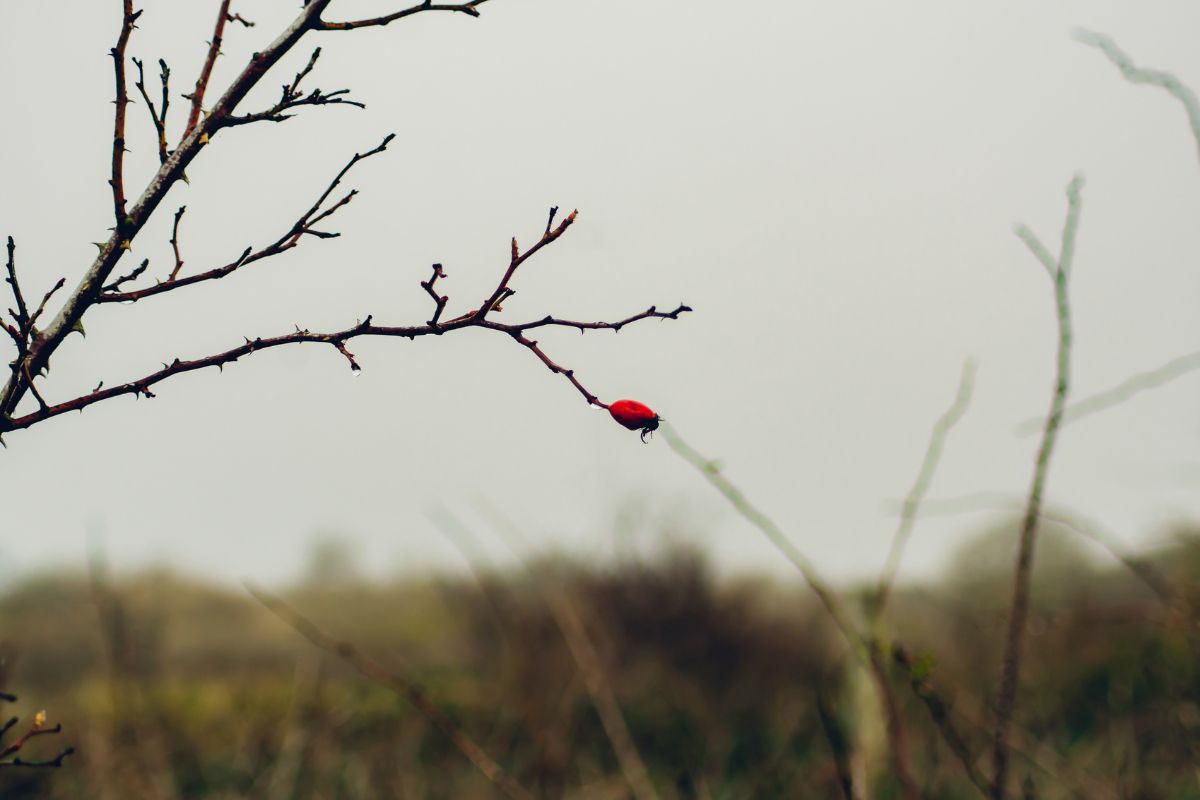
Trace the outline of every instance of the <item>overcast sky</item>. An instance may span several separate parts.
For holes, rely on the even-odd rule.
[[[318,241],[208,284],[127,305],[98,307],[56,356],[42,391],[55,400],[146,374],[173,357],[193,358],[300,326],[334,330],[372,313],[381,324],[420,324],[432,305],[419,286],[434,261],[445,263],[451,315],[475,308],[506,266],[510,236],[533,242],[551,205],[581,210],[576,227],[520,270],[504,318],[613,318],[686,300],[696,311],[676,322],[644,323],[615,334],[544,333],[541,344],[606,401],[631,396],[651,405],[740,484],[828,574],[843,579],[875,574],[894,528],[886,507],[909,489],[933,422],[953,397],[964,358],[979,360],[975,401],[948,443],[932,496],[1026,491],[1038,439],[1013,435],[1014,425],[1049,406],[1055,337],[1051,283],[1011,230],[1024,221],[1056,251],[1071,175],[1087,175],[1072,291],[1076,325],[1075,394],[1081,397],[1200,347],[1200,164],[1183,108],[1161,90],[1128,84],[1102,54],[1070,38],[1076,25],[1108,33],[1138,60],[1200,87],[1200,7],[1191,2],[652,2],[625,0],[492,0],[480,17],[424,14],[381,29],[310,35],[240,108],[265,107],[318,43],[325,51],[308,86],[350,90],[368,109],[312,108],[287,121],[220,133],[135,242],[129,265],[149,257],[157,277],[170,270],[170,212],[187,203],[180,231],[186,271],[211,268],[284,233],[351,154],[396,131],[395,144],[348,178],[362,194],[335,218],[342,238]],[[359,550],[373,575],[461,565],[461,556],[429,520],[430,509],[446,507],[474,526],[490,552],[503,554],[478,508],[498,506],[537,543],[587,557],[653,553],[667,527],[731,571],[791,569],[662,440],[643,446],[505,336],[470,330],[435,339],[355,341],[361,377],[329,346],[283,348],[162,383],[154,400],[119,398],[6,436],[0,572],[84,563],[89,529],[102,533],[113,564],[131,569],[155,562],[223,580],[284,581],[300,571],[314,537],[334,532]],[[73,287],[111,224],[112,63],[119,2],[3,3],[0,34],[5,110],[0,136],[0,233],[14,235],[28,293],[65,276]],[[1200,374],[1065,428],[1049,482],[1050,499],[1099,519],[1131,543],[1161,544],[1173,524],[1200,516]],[[218,3],[148,1],[128,53],[172,66],[178,127]],[[292,18],[295,3],[242,0],[233,7],[258,26],[230,28],[213,79],[218,89]],[[986,515],[923,520],[901,571],[911,578],[935,573],[987,520]],[[129,108],[129,194],[137,195],[156,166],[151,125],[140,104]],[[335,0],[328,18],[353,18],[399,7],[394,3]]]

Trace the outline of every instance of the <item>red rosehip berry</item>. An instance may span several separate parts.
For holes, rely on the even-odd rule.
[[[646,436],[658,428],[661,419],[651,408],[637,401],[624,399],[613,402],[609,407],[610,414],[616,422],[631,430],[640,430],[642,442],[646,442]]]

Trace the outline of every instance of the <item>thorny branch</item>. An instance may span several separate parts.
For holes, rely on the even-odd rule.
[[[229,12],[230,0],[222,0],[214,27],[214,31],[201,72],[196,82],[194,90],[190,97],[191,101],[191,108],[184,134],[185,138],[196,128],[200,118],[205,93],[217,57],[220,53],[223,35],[224,27],[229,18]]]
[[[24,767],[29,768],[57,768],[62,766],[64,760],[75,752],[74,747],[67,747],[49,760],[24,760],[18,754],[29,741],[37,737],[58,734],[63,728],[58,724],[50,728],[45,727],[46,715],[44,711],[40,711],[35,714],[30,727],[21,735],[6,745],[3,740],[7,735],[19,722],[19,717],[12,717],[0,726],[0,768]],[[18,697],[5,693],[0,693],[0,701],[15,702]]]
[[[119,234],[128,227],[124,185],[125,121],[127,106],[129,102],[126,81],[125,51],[136,21],[142,12],[133,10],[132,0],[124,0],[122,26],[116,45],[110,52],[114,62],[115,80],[115,106],[111,172],[110,183],[113,197],[115,224],[114,233]]]
[[[1018,226],[1017,233],[1052,275],[1058,328],[1056,374],[1051,404],[1046,419],[1022,523],[1014,579],[1013,594],[995,708],[996,719],[993,751],[994,773],[991,797],[1001,800],[1006,796],[1009,753],[1009,728],[1015,704],[1028,608],[1034,549],[1050,460],[1057,439],[1070,382],[1071,322],[1069,299],[1069,283],[1080,214],[1080,193],[1083,183],[1082,176],[1076,175],[1067,187],[1068,208],[1057,261],[1048,261],[1046,249],[1026,227]]]
[[[222,125],[226,128],[261,121],[283,122],[295,115],[283,112],[302,106],[314,106],[340,104],[365,109],[365,104],[345,97],[349,94],[349,89],[340,89],[327,93],[316,87],[306,95],[299,90],[299,85],[312,71],[321,53],[321,48],[317,47],[314,51],[306,65],[295,77],[291,84],[282,86],[280,99],[270,108],[264,111],[244,115],[228,117]]]
[[[472,0],[468,2],[457,4],[435,4],[428,0],[423,3],[387,15],[354,21],[338,22],[321,21],[320,30],[350,30],[360,28],[386,25],[394,21],[419,13],[427,11],[443,11],[463,13],[473,17],[479,17],[479,12],[475,9],[488,0]]]
[[[179,228],[180,222],[188,206],[184,205],[179,207],[174,216],[172,230],[172,235],[170,241],[175,259],[175,263],[168,277],[168,282],[176,280],[178,274],[184,265],[179,246]]]
[[[167,279],[151,286],[136,290],[118,291],[119,285],[134,276],[128,276],[107,287],[97,300],[101,303],[130,302],[197,283],[221,278],[254,262],[283,253],[295,247],[306,234],[319,238],[336,238],[341,234],[315,229],[316,224],[330,217],[350,201],[358,192],[353,189],[328,208],[321,210],[324,204],[346,175],[357,163],[386,150],[395,135],[390,133],[378,146],[364,153],[356,153],[337,174],[314,203],[299,217],[289,230],[272,243],[256,251],[248,246],[237,259],[222,266],[200,273],[179,278],[178,274],[184,264],[178,242],[178,227],[186,206],[181,207],[175,214],[171,243],[176,263]]]
[[[112,273],[170,190],[184,177],[186,170],[202,149],[209,145],[212,135],[222,129],[245,97],[280,60],[308,33],[325,30],[347,29],[347,25],[329,24],[321,18],[332,0],[308,0],[296,16],[268,45],[253,53],[218,99],[206,111],[203,107],[214,62],[219,53],[224,23],[238,16],[229,14],[228,3],[223,1],[196,90],[191,96],[192,111],[182,137],[162,162],[137,199],[128,206],[123,179],[124,133],[124,114],[128,99],[125,81],[124,52],[138,14],[130,0],[123,0],[122,26],[113,52],[116,81],[116,118],[114,122],[113,169],[112,184],[116,220],[109,238],[97,244],[99,253],[46,329],[31,339],[27,348],[18,347],[17,360],[0,390],[0,434],[11,429],[10,422],[23,398],[32,391],[26,375],[38,376],[47,369],[52,356],[72,332],[82,330],[82,318],[100,299],[101,294],[112,292],[141,272],[141,267],[123,278],[112,280]],[[377,25],[424,11],[449,9],[425,2],[384,19],[357,21],[348,27]],[[480,2],[473,2],[461,11],[474,15]],[[4,324],[4,331],[12,336],[11,326]]]
[[[579,381],[572,369],[564,368],[552,360],[537,342],[526,337],[524,331],[539,327],[565,327],[582,331],[605,329],[617,330],[631,322],[646,319],[675,319],[692,309],[682,304],[670,312],[660,312],[654,307],[617,322],[581,322],[547,317],[531,322],[511,324],[502,323],[473,311],[445,322],[437,321],[415,326],[387,326],[374,324],[372,315],[345,329],[323,333],[298,328],[292,333],[272,337],[246,338],[243,344],[225,351],[193,360],[174,359],[157,371],[135,380],[105,388],[99,387],[91,393],[58,403],[41,405],[37,410],[9,420],[7,430],[22,429],[65,412],[81,410],[100,401],[123,395],[154,397],[151,387],[175,375],[209,367],[222,367],[252,353],[284,345],[304,343],[319,343],[331,346],[348,360],[352,369],[356,371],[361,367],[346,348],[347,341],[364,336],[393,337],[410,339],[468,328],[483,328],[507,334],[534,353],[553,373],[564,375],[591,405],[608,407]],[[144,296],[171,284],[166,283],[148,289],[121,295],[107,294],[104,299]],[[549,240],[544,239],[514,260],[520,263]],[[175,285],[202,279],[207,273],[174,281]]]

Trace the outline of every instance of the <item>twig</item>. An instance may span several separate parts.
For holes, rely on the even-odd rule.
[[[1009,730],[1019,678],[1023,642],[1028,609],[1034,550],[1049,464],[1060,426],[1070,382],[1071,323],[1068,288],[1080,211],[1080,196],[1083,180],[1078,174],[1067,187],[1068,209],[1061,241],[1060,252],[1053,275],[1058,331],[1055,387],[1045,425],[1022,523],[1013,587],[1013,593],[995,708],[996,720],[993,752],[994,772],[991,797],[1001,800],[1006,796],[1009,753]],[[1030,249],[1042,260],[1037,248]]]
[[[187,206],[182,204],[176,212],[174,216],[172,231],[170,242],[174,254],[175,264],[168,276],[168,282],[175,280],[184,263],[180,252],[178,231],[181,219],[186,211]]]
[[[438,295],[434,288],[436,281],[440,278],[446,277],[442,264],[436,263],[432,265],[433,273],[428,281],[422,281],[420,285],[431,297],[435,303],[435,311],[428,324],[432,326],[436,326],[448,300],[448,296],[442,295]]]
[[[479,12],[475,9],[488,0],[473,0],[469,2],[458,4],[435,4],[428,0],[423,3],[387,15],[354,21],[336,22],[321,21],[319,29],[332,31],[336,30],[341,31],[374,26],[383,26],[405,17],[427,11],[438,11],[459,12],[474,17],[479,17]]]
[[[521,786],[472,739],[443,712],[416,683],[397,671],[389,670],[358,650],[352,644],[335,640],[313,623],[277,598],[248,584],[246,590],[269,610],[318,648],[336,656],[356,669],[367,678],[391,689],[405,698],[452,742],[484,776],[508,797],[518,800],[533,800],[533,795]]]
[[[506,324],[489,319],[481,319],[475,311],[449,320],[415,326],[386,326],[373,324],[372,316],[345,329],[324,333],[297,328],[294,332],[274,337],[247,339],[243,344],[212,355],[192,360],[175,359],[163,365],[162,369],[135,380],[105,388],[99,387],[93,392],[4,421],[3,430],[23,429],[46,419],[72,411],[81,410],[95,403],[122,395],[153,397],[150,387],[172,376],[209,367],[219,367],[259,351],[290,344],[315,343],[332,346],[350,361],[351,368],[357,371],[359,366],[345,346],[346,342],[361,336],[376,336],[415,339],[420,336],[437,335],[465,328],[482,328],[506,334],[533,352],[553,373],[563,375],[589,403],[606,408],[606,404],[580,382],[573,369],[564,368],[551,359],[537,342],[525,336],[524,332],[532,327],[564,327],[581,330],[612,329],[643,319],[676,319],[691,308],[682,305],[671,312],[659,312],[653,308],[616,323],[587,323],[547,317],[533,322]],[[164,291],[155,287],[137,291],[105,294],[104,300],[132,299]],[[179,279],[168,285],[180,285],[219,276],[212,272]],[[224,275],[251,260],[250,253],[244,253],[243,258],[222,270]],[[311,216],[337,183],[336,180],[306,216]],[[299,224],[301,230],[288,236],[295,238],[302,234],[306,223],[303,218]],[[285,250],[282,239],[271,247]],[[534,252],[532,248],[521,259],[526,259]]]
[[[119,236],[128,226],[123,176],[123,159],[125,151],[125,121],[127,105],[129,101],[126,82],[125,53],[128,42],[136,21],[142,12],[133,10],[132,0],[123,0],[123,16],[121,29],[116,45],[109,51],[114,61],[115,81],[115,106],[111,174],[110,183],[113,197],[115,224],[114,232]]]
[[[161,113],[156,107],[149,95],[144,82],[144,66],[142,61],[136,57],[131,60],[136,65],[138,73],[136,85],[146,105],[157,135],[160,163],[165,163],[168,157],[166,133],[166,117],[169,104],[169,82],[170,70],[163,59],[159,59],[161,90]]]
[[[11,235],[7,239],[7,252],[6,269],[8,277],[6,281],[10,286],[16,305],[16,310],[10,310],[20,330],[24,332],[28,328],[29,316],[23,293],[16,275],[15,260],[15,243]]]
[[[208,140],[208,128],[227,116],[272,67],[309,31],[313,29],[331,0],[309,0],[296,17],[267,47],[255,53],[210,111],[209,115],[186,136],[150,180],[141,195],[115,227],[106,241],[97,243],[99,252],[81,280],[28,354],[30,373],[37,375],[47,367],[52,356],[72,332],[81,330],[81,319],[97,299],[127,249],[130,242],[147,222],[168,192],[184,175],[186,169]],[[15,368],[0,390],[0,433],[7,429],[7,416],[12,414],[28,390],[21,370]],[[114,58],[118,78],[123,81],[123,58]],[[122,148],[115,148],[115,156],[124,152]],[[124,19],[128,26],[130,13]]]
[[[30,317],[28,322],[28,326],[31,333],[36,332],[36,323],[43,313],[50,298],[60,289],[65,285],[65,278],[60,278],[49,291],[45,293],[37,308]]]
[[[1199,151],[1200,149],[1200,105],[1194,92],[1171,73],[1157,70],[1137,67],[1129,56],[1120,49],[1112,38],[1095,32],[1080,29],[1075,32],[1074,37],[1082,43],[1100,49],[1131,83],[1155,86],[1162,88],[1182,104],[1187,114],[1190,126]]]
[[[319,87],[306,94],[299,92],[299,85],[312,71],[321,53],[321,48],[317,47],[306,64],[296,75],[291,84],[282,86],[280,99],[270,109],[244,115],[229,115],[221,122],[221,127],[232,127],[260,121],[282,122],[294,116],[283,112],[305,105],[316,106],[338,104],[353,106],[362,109],[366,104],[346,98],[350,90],[342,89],[324,93]]]
[[[191,107],[186,127],[183,134],[185,139],[195,129],[199,121],[204,97],[207,87],[216,59],[220,52],[224,28],[229,16],[230,0],[221,0],[214,31],[201,72],[196,82],[194,91],[191,96]]]
[[[118,278],[104,287],[104,292],[114,293],[118,293],[121,285],[134,280],[147,270],[149,263],[149,259],[144,259],[141,264],[129,273]]]
[[[488,299],[475,313],[476,318],[481,320],[502,301],[504,297],[511,293],[509,289],[509,283],[518,267],[530,258],[543,247],[557,240],[574,222],[578,214],[577,210],[571,212],[557,227],[552,230],[548,227],[547,231],[537,243],[522,253],[514,236],[512,241],[511,256],[509,265],[496,288]]]
[[[537,341],[524,336],[527,330],[540,327],[564,327],[582,331],[605,329],[619,330],[623,326],[642,319],[675,319],[692,309],[682,304],[671,312],[660,312],[654,307],[615,323],[573,321],[548,316],[536,321],[510,324],[482,318],[474,311],[445,322],[438,319],[416,326],[386,326],[374,324],[370,314],[364,320],[342,330],[320,333],[297,327],[293,333],[267,338],[245,339],[245,343],[216,354],[192,360],[174,359],[160,370],[135,380],[105,388],[99,386],[91,393],[60,403],[41,405],[36,411],[3,421],[2,431],[21,429],[58,415],[83,409],[97,402],[123,395],[154,397],[149,388],[172,376],[208,367],[222,367],[252,353],[288,344],[317,343],[331,346],[348,359],[353,370],[358,371],[361,367],[346,348],[346,342],[361,336],[395,337],[412,339],[472,327],[482,328],[506,334],[535,354],[551,372],[563,375],[589,403],[604,408],[608,407],[576,377],[574,370],[561,366],[549,357]],[[351,165],[386,146],[390,138],[374,150],[356,156],[286,237],[256,254],[244,253],[238,261],[223,268],[131,292],[109,292],[102,297],[107,302],[142,297],[164,291],[161,286],[177,286],[223,275],[268,253],[286,249],[315,222],[330,212],[315,213]],[[541,247],[535,246],[513,261],[522,263]],[[548,244],[558,239],[556,235],[544,238],[540,245]],[[511,261],[507,273],[510,278],[514,267]],[[558,229],[559,235],[568,223],[564,222]]]
[[[107,286],[97,301],[102,303],[131,302],[200,282],[222,278],[239,269],[260,260],[283,253],[297,246],[301,238],[306,234],[321,238],[334,238],[337,234],[314,230],[314,225],[330,216],[347,203],[357,193],[354,189],[329,208],[321,212],[321,207],[348,172],[359,162],[384,151],[395,134],[389,134],[378,146],[364,153],[356,153],[331,181],[318,198],[293,224],[289,230],[272,243],[256,251],[247,247],[238,258],[220,267],[180,278],[178,274],[183,265],[178,239],[178,226],[186,206],[181,207],[175,214],[171,243],[174,253],[175,265],[166,281],[140,289],[121,292],[118,286],[138,275],[142,269]]]
[[[904,502],[899,521],[885,564],[878,581],[872,604],[872,617],[877,621],[884,613],[904,550],[912,534],[920,505],[930,486],[939,462],[946,438],[951,430],[964,415],[969,405],[973,388],[976,367],[974,361],[969,360],[964,363],[956,395],[952,404],[935,422],[916,478]]]
[[[111,284],[111,276],[137,234],[148,222],[166,195],[184,176],[190,164],[253,88],[307,33],[324,28],[322,16],[332,0],[308,0],[295,17],[271,42],[252,54],[230,84],[205,113],[204,101],[214,62],[219,53],[224,24],[229,20],[228,0],[223,0],[196,89],[190,96],[192,109],[181,139],[153,175],[136,201],[126,207],[122,174],[124,146],[124,111],[129,98],[125,89],[124,50],[138,12],[134,12],[130,0],[123,0],[123,29],[113,53],[117,84],[117,117],[114,128],[114,210],[117,219],[110,237],[97,244],[99,253],[41,336],[31,343],[26,357],[30,374],[37,375],[47,368],[51,358],[72,332],[82,331],[82,318]],[[29,390],[23,370],[14,367],[0,389],[0,434],[11,429],[9,419]],[[404,13],[442,9],[426,4]],[[308,231],[314,235],[323,235],[315,230]],[[11,334],[5,322],[5,332]]]

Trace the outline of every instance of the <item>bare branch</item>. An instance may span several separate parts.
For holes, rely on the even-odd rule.
[[[564,375],[586,400],[589,405],[608,409],[608,405],[599,400],[594,394],[584,387],[576,377],[573,369],[563,368],[548,357],[540,347],[538,342],[529,339],[516,330],[492,323],[484,326],[507,331],[515,340],[533,352],[553,373]]]
[[[313,226],[329,217],[353,198],[357,190],[349,192],[328,209],[321,211],[321,207],[348,172],[359,162],[384,151],[395,136],[390,133],[378,146],[364,153],[356,153],[327,186],[315,203],[303,213],[286,233],[270,244],[256,251],[248,246],[237,259],[222,266],[200,273],[180,278],[178,274],[184,263],[178,245],[178,225],[186,207],[182,207],[176,212],[171,242],[176,263],[167,280],[149,287],[122,292],[118,290],[120,284],[136,276],[141,270],[108,286],[97,300],[102,303],[135,301],[196,283],[221,278],[249,264],[287,251],[296,246],[305,234],[320,238],[334,238],[337,234],[315,230]]]
[[[994,770],[992,797],[1001,800],[1006,796],[1009,753],[1009,730],[1019,678],[1023,641],[1028,610],[1034,551],[1043,496],[1050,462],[1065,406],[1070,379],[1070,354],[1072,342],[1068,285],[1081,204],[1082,177],[1076,175],[1067,187],[1068,207],[1059,256],[1053,276],[1058,327],[1056,380],[1050,408],[1046,419],[1022,524],[1014,580],[1013,595],[995,709],[996,721],[993,752]]]
[[[133,10],[132,0],[123,0],[123,16],[121,29],[116,46],[109,51],[114,61],[115,81],[115,106],[111,172],[110,183],[113,197],[115,224],[115,232],[121,240],[120,234],[128,227],[123,174],[123,161],[125,150],[125,125],[126,109],[129,101],[126,83],[125,60],[125,53],[128,42],[136,21],[142,12]]]
[[[508,285],[518,267],[544,246],[557,240],[574,222],[578,214],[577,210],[571,212],[557,227],[552,230],[547,225],[547,230],[538,242],[522,254],[514,237],[512,241],[511,256],[510,263],[500,282],[488,300],[475,312],[475,316],[481,320],[500,303],[508,290]]]
[[[718,492],[722,494],[744,518],[760,530],[777,549],[796,566],[847,642],[853,654],[870,673],[876,685],[885,717],[891,758],[905,798],[915,800],[920,794],[912,775],[898,705],[883,662],[881,649],[876,639],[864,640],[838,596],[819,574],[815,567],[768,516],[750,502],[735,484],[722,474],[717,463],[707,459],[685,442],[671,426],[664,424],[659,429],[673,451],[698,470]]]
[[[463,13],[473,17],[479,17],[479,12],[475,9],[488,0],[472,0],[468,2],[456,4],[435,4],[428,0],[419,4],[388,15],[354,21],[336,22],[321,21],[318,27],[322,30],[338,31],[377,26],[383,26],[400,19],[416,14],[428,11],[442,11]]]
[[[204,97],[207,87],[216,59],[220,52],[224,27],[229,18],[229,12],[230,0],[221,0],[213,35],[201,72],[196,82],[194,91],[191,95],[191,107],[184,133],[184,139],[195,129],[199,121]]]
[[[368,679],[392,690],[406,699],[453,743],[489,781],[508,797],[517,800],[533,800],[533,795],[519,784],[470,737],[443,712],[414,681],[397,671],[388,669],[358,650],[352,644],[335,640],[313,623],[275,597],[247,584],[247,591],[269,610],[318,648],[339,658],[356,669]]]
[[[43,334],[32,346],[28,355],[30,371],[36,375],[47,367],[52,356],[72,332],[81,330],[81,320],[89,308],[96,303],[111,274],[128,249],[129,243],[147,222],[171,188],[183,177],[188,166],[209,140],[210,129],[231,113],[246,95],[261,79],[319,20],[331,0],[309,0],[296,17],[269,45],[254,54],[202,121],[184,137],[162,165],[106,241],[98,243],[99,253]],[[28,391],[20,371],[16,369],[0,389],[0,432],[7,429],[8,418]]]
[[[149,259],[144,259],[139,266],[127,274],[118,278],[104,287],[104,292],[111,292],[115,293],[119,291],[121,285],[134,280],[147,270],[149,263]]]
[[[1194,92],[1171,73],[1157,70],[1137,67],[1129,56],[1120,49],[1112,38],[1105,35],[1082,29],[1075,32],[1075,38],[1082,43],[1100,49],[1131,83],[1161,87],[1182,104],[1187,114],[1190,126],[1199,151],[1200,149],[1200,105]]]
[[[548,316],[538,321],[511,326],[523,331],[549,326],[558,326],[576,329],[582,333],[588,330],[612,330],[618,333],[624,326],[643,319],[653,318],[674,320],[684,313],[694,311],[691,307],[682,303],[671,312],[659,312],[656,306],[652,306],[645,311],[615,322],[582,322],[557,318],[552,316]]]
[[[238,116],[230,115],[221,122],[222,127],[232,127],[260,121],[282,122],[294,116],[283,112],[302,106],[316,106],[337,104],[348,105],[363,109],[366,104],[346,98],[349,93],[349,89],[341,89],[330,92],[323,92],[319,87],[306,94],[300,92],[299,85],[312,71],[321,53],[321,48],[317,47],[314,51],[306,65],[295,77],[292,83],[282,87],[280,99],[270,108],[264,111]]]
[[[506,334],[533,352],[551,372],[563,375],[589,403],[604,408],[609,407],[576,378],[574,370],[559,365],[548,356],[536,341],[525,336],[524,332],[533,327],[555,324],[584,330],[601,328],[616,329],[641,319],[676,319],[691,308],[682,305],[670,313],[658,312],[653,308],[615,323],[593,323],[556,320],[552,317],[527,323],[506,324],[482,318],[474,311],[445,322],[436,319],[420,326],[383,326],[374,324],[371,316],[346,329],[325,333],[319,333],[297,327],[293,333],[267,338],[246,339],[244,344],[216,354],[193,360],[175,359],[159,370],[136,380],[103,388],[61,403],[44,405],[34,412],[5,421],[4,430],[22,429],[52,417],[82,409],[101,401],[123,395],[153,397],[150,387],[175,375],[209,367],[221,367],[255,352],[289,344],[314,343],[330,345],[349,361],[352,369],[358,371],[361,367],[346,347],[347,341],[364,336],[395,337],[412,339],[467,328],[482,328]],[[159,286],[144,290],[104,295],[105,301],[153,294]],[[205,279],[207,273],[159,285],[177,286]],[[251,259],[247,251],[242,259],[225,269],[230,272]],[[520,258],[527,259],[536,249],[532,248]],[[552,242],[552,238],[543,240],[542,244]],[[319,202],[308,213],[319,207]]]
[[[43,313],[48,302],[55,293],[65,285],[65,278],[60,278],[43,297],[37,308],[30,317],[28,324],[29,331],[31,335],[36,334],[36,323]]]

